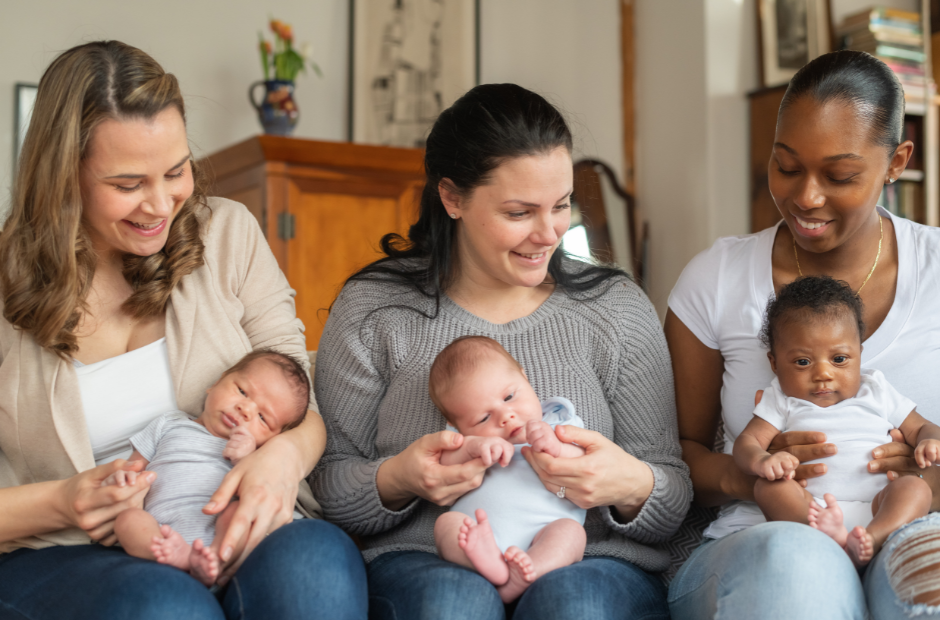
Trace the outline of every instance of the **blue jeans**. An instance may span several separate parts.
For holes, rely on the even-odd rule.
[[[516,620],[591,618],[642,620],[669,620],[665,589],[658,578],[625,561],[607,557],[586,557],[583,561],[551,572],[538,578],[507,613],[494,586],[476,572],[446,561],[434,554],[416,551],[385,553],[371,562],[367,569],[370,594],[370,620],[503,620],[509,615]]]
[[[217,600],[207,588],[181,570],[130,556],[119,548],[88,545],[49,548],[40,550],[22,549],[0,556],[0,620],[38,620],[135,618],[140,620],[294,618],[366,619],[367,615],[366,576],[361,556],[350,538],[332,524],[318,520],[300,520],[281,528],[265,539],[249,556]]]
[[[857,571],[843,549],[826,535],[805,525],[786,522],[771,522],[753,526],[720,539],[705,541],[681,568],[669,587],[669,606],[674,620],[759,618],[763,620],[805,618],[845,619],[860,620],[866,617],[865,595]]]

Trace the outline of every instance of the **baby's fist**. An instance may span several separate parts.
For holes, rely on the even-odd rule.
[[[755,474],[770,481],[785,479],[792,479],[800,462],[796,457],[787,452],[778,452],[774,454],[766,456],[760,459],[756,466]]]
[[[254,451],[257,446],[256,440],[250,432],[245,426],[237,426],[232,431],[229,439],[223,451],[223,457],[229,460],[234,464]]]
[[[924,468],[935,465],[940,459],[940,441],[933,439],[926,439],[919,442],[915,450],[915,460],[920,468]]]
[[[473,458],[481,458],[486,468],[498,462],[504,467],[508,465],[514,453],[514,446],[504,439],[497,437],[473,437],[468,439],[468,453]]]
[[[541,420],[530,420],[526,426],[526,438],[532,447],[533,452],[546,453],[556,458],[560,457],[562,446],[550,425]]]

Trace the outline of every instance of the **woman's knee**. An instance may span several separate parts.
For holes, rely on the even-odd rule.
[[[205,586],[185,572],[178,569],[147,560],[140,560],[108,575],[102,577],[103,587],[94,598],[94,616],[102,618],[134,618],[140,620],[161,620],[167,618],[192,618],[196,620],[222,620],[224,616],[221,606]]]
[[[365,588],[365,567],[361,554],[349,536],[333,524],[321,520],[307,519],[296,521],[275,531],[260,544],[249,557],[239,572],[273,571],[297,587],[320,585],[328,581],[332,589],[355,590]],[[296,570],[284,571],[283,566],[295,566]],[[325,581],[325,575],[329,575],[329,579]]]
[[[843,576],[857,581],[857,574],[850,560],[834,540],[815,529],[802,524],[787,522],[772,522],[752,527],[732,535],[737,537],[732,553],[737,558],[735,562],[748,572],[752,578],[763,577],[786,581],[797,580],[804,584],[807,567],[813,574],[836,576]],[[807,562],[808,554],[813,551],[812,562]],[[818,553],[823,549],[830,553]]]
[[[456,620],[502,620],[504,616],[504,607],[495,587],[476,572],[442,560],[437,555],[423,552],[393,552],[379,557],[369,565],[369,596],[370,618],[388,620],[407,618],[416,620],[444,618]]]

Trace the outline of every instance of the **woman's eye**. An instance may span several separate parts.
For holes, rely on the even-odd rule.
[[[132,187],[128,187],[119,185],[114,186],[120,191],[126,193],[130,193],[140,189],[141,185],[142,184],[138,184]]]
[[[786,170],[778,165],[778,171],[782,174],[787,176],[791,176],[795,175],[799,173],[799,170]]]
[[[507,215],[512,218],[518,219],[524,217],[526,214],[526,212],[509,212]]]
[[[564,204],[558,205],[554,208],[557,210],[561,210],[570,209],[570,203],[566,203]]]
[[[847,359],[847,357],[845,356],[834,356],[833,360],[836,364],[840,364],[844,363]]]
[[[840,179],[829,177],[830,181],[837,184],[846,184],[852,182],[852,181],[856,175],[851,175],[847,177],[842,179]]]
[[[176,179],[180,178],[184,176],[186,170],[184,166],[178,173],[165,175],[167,176],[165,177],[171,179]]]
[[[504,398],[504,402],[509,402],[514,397],[514,393],[511,393]]]

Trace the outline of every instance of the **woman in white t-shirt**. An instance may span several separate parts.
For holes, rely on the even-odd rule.
[[[810,617],[864,618],[867,608],[875,619],[905,617],[914,604],[940,604],[940,518],[929,516],[897,531],[860,579],[846,554],[828,537],[805,525],[779,522],[766,523],[753,500],[754,479],[735,467],[730,452],[735,438],[751,418],[757,391],[769,385],[774,376],[758,337],[767,299],[800,275],[827,275],[848,282],[864,301],[865,332],[862,366],[877,369],[931,421],[940,423],[940,230],[897,218],[875,205],[883,186],[895,182],[907,164],[915,145],[902,140],[904,96],[898,80],[887,66],[868,54],[843,50],[815,59],[794,76],[781,104],[768,171],[770,189],[784,221],[757,234],[721,239],[689,262],[670,297],[665,329],[673,361],[683,455],[691,471],[697,502],[721,508],[719,517],[705,532],[706,540],[691,556],[670,586],[670,607],[674,619],[713,618],[719,608],[726,617],[795,618]],[[868,465],[872,475],[922,475],[935,490],[932,511],[940,506],[940,478],[935,467],[918,471],[910,446],[887,437]],[[834,454],[838,447],[827,443],[823,432],[780,434],[770,449],[787,450],[804,462]],[[825,464],[801,465],[796,478],[805,479],[825,474]],[[724,421],[724,453],[712,452],[718,421]]]

